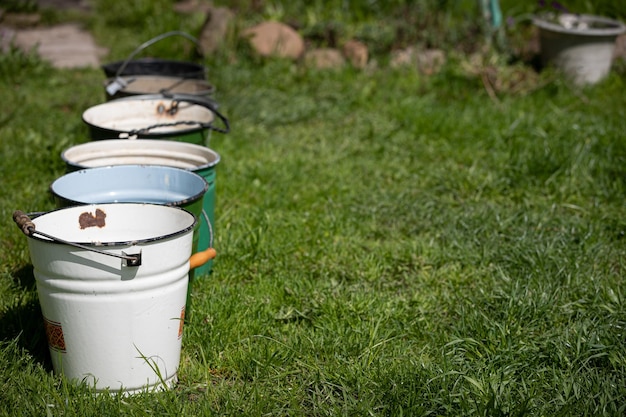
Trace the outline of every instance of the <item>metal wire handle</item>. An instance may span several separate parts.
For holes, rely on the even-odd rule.
[[[156,124],[122,133],[121,137],[131,137],[150,130],[161,127],[167,127],[179,125],[197,125],[201,127],[219,132],[225,134],[230,132],[230,125],[228,119],[217,110],[217,106],[211,99],[185,94],[180,94],[162,93],[162,97],[167,98],[172,100],[171,107],[168,111],[173,114],[177,111],[179,102],[190,103],[204,107],[211,111],[221,121],[225,128],[214,127],[211,123],[204,123],[197,121],[180,121]],[[127,98],[132,99],[133,97]]]
[[[27,214],[20,210],[16,210],[13,214],[13,219],[22,232],[27,236],[39,235],[53,241],[86,250],[109,256],[120,258],[126,261],[126,266],[141,266],[141,253],[133,255],[111,253],[96,248],[65,240],[37,230],[35,225]]]
[[[169,37],[178,35],[183,37],[191,41],[195,44],[197,50],[201,57],[203,54],[198,41],[195,37],[194,37],[185,32],[179,31],[170,31],[157,36],[143,43],[136,48],[126,59],[123,63],[118,69],[115,76],[116,79],[121,75],[128,64],[137,54],[146,48],[163,39]]]

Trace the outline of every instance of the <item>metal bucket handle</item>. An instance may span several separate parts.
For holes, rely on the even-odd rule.
[[[120,258],[126,262],[124,266],[136,267],[141,265],[141,253],[130,255],[123,253],[119,254],[108,252],[88,246],[58,238],[37,230],[35,225],[27,214],[20,210],[16,210],[13,214],[13,219],[17,226],[26,236],[30,237],[34,235],[39,235],[53,241],[104,255]],[[194,254],[189,258],[190,270],[201,266],[216,256],[216,252],[214,248],[210,247],[205,250]]]
[[[212,226],[208,215],[204,209],[203,209],[201,213],[203,217],[206,222],[209,232],[209,239],[208,248],[192,256],[190,260],[191,265],[196,261],[202,261],[201,263],[195,266],[191,266],[191,270],[192,269],[201,266],[210,260],[216,257],[216,253],[213,247],[214,235]],[[205,254],[207,255],[211,254],[212,256],[204,260],[201,254]],[[193,261],[191,260],[196,257]],[[209,252],[212,250],[214,252]]]
[[[229,133],[230,129],[230,125],[228,119],[218,111],[216,103],[212,99],[185,94],[177,94],[163,93],[162,97],[167,98],[172,100],[172,107],[167,110],[173,114],[177,111],[178,102],[192,103],[191,104],[199,105],[208,109],[219,118],[224,127],[224,128],[215,127],[210,123],[204,123],[196,121],[180,121],[168,123],[164,123],[156,124],[141,128],[132,130],[121,135],[119,137],[129,137],[136,136],[141,133],[157,128],[181,125],[198,125],[203,128],[209,129],[224,134]],[[129,97],[128,99],[133,99],[133,97]]]
[[[190,265],[190,269],[194,269],[199,267],[203,265],[212,259],[216,258],[216,252],[214,248],[210,247],[205,250],[198,252],[192,255],[189,260]]]
[[[202,50],[197,39],[185,32],[179,31],[170,31],[157,36],[145,42],[139,46],[131,53],[117,70],[114,79],[106,87],[106,92],[112,96],[119,91],[127,86],[131,82],[135,79],[128,81],[120,77],[129,63],[139,52],[159,41],[165,38],[177,35],[186,38],[194,43],[197,51],[202,58],[203,55]],[[186,77],[182,77],[183,81]]]
[[[116,79],[121,75],[128,64],[137,54],[146,48],[165,38],[178,35],[183,37],[189,40],[194,43],[198,52],[200,56],[203,56],[202,50],[197,39],[185,32],[179,31],[170,31],[157,36],[143,43],[136,48],[126,59],[123,63],[118,69],[115,76]]]

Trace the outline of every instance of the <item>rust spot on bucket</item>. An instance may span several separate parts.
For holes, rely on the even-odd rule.
[[[105,226],[106,213],[100,209],[96,209],[95,216],[90,212],[83,212],[79,217],[79,225],[81,229],[83,229],[96,226],[101,228]]]
[[[175,116],[178,111],[178,102],[176,101],[171,101],[169,108],[165,103],[161,102],[159,102],[156,108],[157,117],[158,116]]]

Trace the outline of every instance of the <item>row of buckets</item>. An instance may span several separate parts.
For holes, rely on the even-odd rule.
[[[106,100],[81,114],[91,140],[64,150],[61,155],[66,164],[66,173],[52,182],[50,189],[57,206],[53,211],[38,213],[14,212],[13,219],[27,239],[54,372],[78,383],[86,383],[98,392],[108,390],[128,394],[165,389],[176,384],[181,352],[184,322],[189,318],[193,282],[211,273],[215,231],[214,220],[216,167],[220,160],[219,154],[208,147],[211,132],[229,133],[229,120],[219,112],[203,65],[192,62],[147,58],[136,59],[136,55],[152,44],[172,36],[182,36],[196,43],[196,39],[183,32],[169,32],[143,43],[125,60],[104,65]]]

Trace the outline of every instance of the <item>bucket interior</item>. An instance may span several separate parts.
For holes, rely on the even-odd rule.
[[[135,202],[174,205],[182,206],[202,198],[208,187],[204,178],[190,171],[172,167],[141,165],[118,165],[80,170],[64,175],[53,182],[50,187],[53,194],[57,197],[70,203],[89,204],[125,202]]]
[[[532,19],[534,24],[544,31],[556,33],[563,35],[569,35],[577,37],[603,37],[614,38],[626,32],[626,25],[619,21],[599,16],[580,14],[582,15],[574,14],[565,13],[558,15],[559,19],[555,19],[555,16],[550,14],[540,15]]]
[[[180,77],[171,77],[151,75],[139,75],[135,76],[120,77],[124,80],[126,85],[121,91],[127,94],[139,95],[142,94],[154,94],[164,92],[183,94],[208,95],[213,92],[213,87],[204,80],[182,78]],[[113,82],[114,79],[109,79],[108,83]]]
[[[122,132],[128,132],[142,129],[151,128],[148,133],[164,133],[182,131],[201,128],[201,124],[210,124],[215,119],[212,111],[205,107],[198,105],[186,103],[179,103],[176,113],[171,114],[172,100],[162,99],[137,99],[127,98],[112,101],[91,107],[83,113],[83,120],[88,124],[99,128]],[[184,122],[176,125],[153,127],[162,124],[170,124]]]
[[[123,204],[107,204],[76,206],[52,211],[39,216],[32,220],[37,230],[63,240],[100,246],[133,242],[136,243],[156,240],[177,235],[191,230],[196,222],[194,215],[182,208],[149,204],[125,203]],[[37,236],[37,239],[46,240],[45,238]]]
[[[209,148],[194,144],[174,141],[145,139],[139,140],[117,139],[112,139],[101,141],[96,141],[74,146],[64,151],[60,157],[71,167],[80,169],[116,165],[160,165],[192,170],[197,170],[211,167],[217,165],[220,159],[219,155]]]

